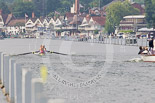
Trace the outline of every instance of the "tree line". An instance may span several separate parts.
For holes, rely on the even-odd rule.
[[[33,13],[34,11],[37,17],[38,17],[47,15],[52,16],[54,15],[55,11],[63,15],[64,15],[65,12],[69,12],[70,11],[70,7],[72,7],[72,6],[75,1],[76,0],[32,0],[32,2],[23,2],[23,0],[0,0],[0,8],[3,9],[3,13],[8,13],[12,12],[16,17],[24,17],[24,15],[25,13],[30,16],[31,16],[32,11]],[[89,12],[89,8],[96,7],[102,7],[107,4],[111,2],[112,1],[114,0],[80,0],[81,8],[81,12],[87,12],[87,13]]]
[[[155,30],[155,0],[145,0],[145,9],[146,15],[145,13],[146,17],[146,20],[148,24],[148,27],[153,27]],[[155,34],[155,33],[154,32],[154,34]]]

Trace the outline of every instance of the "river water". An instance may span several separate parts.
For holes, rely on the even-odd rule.
[[[98,44],[78,42],[66,41],[45,39],[8,39],[0,41],[0,46],[1,50],[6,54],[11,54],[9,55],[15,54],[38,50],[40,45],[40,44],[44,44],[48,50],[69,54],[68,56],[62,55],[52,54],[48,54],[44,56],[40,56],[32,54],[23,56],[16,56],[11,58],[13,58],[24,67],[31,69],[33,74],[33,77],[38,78],[40,77],[40,68],[42,65],[46,65],[48,70],[48,74],[47,81],[44,85],[44,92],[46,97],[52,99],[61,99],[67,103],[154,103],[155,99],[155,63],[146,63],[141,61],[137,62],[131,61],[141,57],[137,55],[138,51],[138,47],[136,46],[113,45],[107,44]]]

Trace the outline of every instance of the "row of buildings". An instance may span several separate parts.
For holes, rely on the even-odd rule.
[[[102,30],[105,24],[105,17],[95,16],[92,17],[88,15],[75,15],[71,13],[66,13],[66,16],[63,18],[59,18],[55,19],[51,18],[31,18],[27,20],[25,27],[26,31],[30,33],[38,31],[46,30],[61,31],[59,30],[64,31],[69,31],[70,33],[70,35],[74,35],[77,31],[77,29],[79,33],[80,31],[82,35],[83,34],[87,33],[89,36],[89,34],[93,34],[95,30],[99,31]]]
[[[106,10],[105,12],[106,7],[111,4],[109,4],[101,8],[95,7],[97,8],[92,8],[89,10],[89,14],[82,13],[79,13],[79,0],[75,0],[75,3],[71,9],[71,12],[65,14],[65,16],[61,16],[58,18],[54,18],[46,17],[36,18],[34,13],[32,13],[32,17],[18,18],[14,17],[11,12],[11,14],[3,14],[1,9],[0,11],[0,31],[10,35],[21,34],[25,33],[28,34],[34,34],[37,32],[42,33],[46,33],[47,31],[54,32],[55,32],[55,35],[61,35],[61,32],[66,32],[70,34],[68,35],[74,35],[77,33],[81,35],[94,35],[95,33],[100,34],[102,34],[103,31],[105,26],[106,16]],[[131,31],[136,32],[140,29],[146,27],[146,25],[144,13],[144,9],[142,5],[135,3],[131,4],[136,8],[140,10],[141,15],[134,15],[126,16],[120,21],[120,25],[117,27],[116,28],[115,34],[117,34],[122,31]],[[112,1],[114,2],[118,1],[116,0]]]
[[[38,32],[54,31],[59,33],[61,31],[69,31],[70,33],[70,35],[74,35],[77,31],[78,28],[78,32],[80,32],[84,34],[89,33],[87,34],[92,34],[95,32],[93,31],[98,31],[102,30],[105,24],[105,20],[106,18],[102,16],[92,16],[84,14],[80,15],[76,15],[72,13],[66,13],[65,17],[55,18],[41,17],[43,18],[35,18],[34,13],[32,13],[32,17],[30,18],[16,18],[11,14],[2,14],[2,12],[0,12],[0,29],[1,31],[11,35],[11,34],[15,35],[16,34],[20,34],[24,33],[31,34]]]

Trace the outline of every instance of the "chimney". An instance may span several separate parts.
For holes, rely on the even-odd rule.
[[[88,14],[85,16],[88,18],[91,16]]]
[[[10,14],[12,18],[13,14],[13,13],[11,12]]]
[[[35,18],[35,15],[33,11],[32,14],[32,18]]]
[[[79,0],[75,0],[75,13],[79,14]]]
[[[2,9],[0,9],[0,15],[2,15]]]

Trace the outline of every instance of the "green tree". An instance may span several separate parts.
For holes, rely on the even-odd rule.
[[[99,7],[100,3],[99,5],[99,0],[95,0],[91,2],[90,1],[89,5],[91,8],[95,7]]]
[[[145,6],[146,16],[146,20],[148,24],[149,27],[151,27],[155,28],[155,1],[153,0],[145,0]]]
[[[46,11],[47,4],[46,1],[48,0],[33,0],[34,8],[35,15],[36,17],[45,16],[47,12]]]
[[[23,2],[23,0],[14,0],[14,2]]]
[[[113,1],[114,0],[82,0],[79,2],[87,8],[92,7],[102,7],[107,4]]]
[[[0,2],[3,1],[4,2],[11,3],[15,0],[0,0]]]
[[[110,33],[114,32],[116,26],[118,26],[120,22],[123,18],[124,16],[131,15],[139,14],[139,10],[135,8],[134,9],[128,1],[120,2],[119,0],[118,2],[112,3],[106,10],[107,15],[106,17],[106,21],[105,28],[108,33]]]
[[[94,34],[98,34],[99,32],[99,30],[95,30],[94,33]]]
[[[72,7],[73,3],[73,1],[71,0],[61,0],[61,9],[60,7],[58,11],[64,14],[65,12],[69,12],[70,11],[70,7]]]
[[[32,2],[17,2],[13,4],[12,7],[13,14],[17,17],[24,17],[26,13],[28,16],[32,16],[31,15],[34,10],[34,6]]]
[[[135,3],[144,4],[144,0],[134,0]]]
[[[54,12],[50,12],[48,15],[48,17],[54,17],[55,13]]]
[[[9,14],[10,13],[10,9],[9,11],[8,7],[5,2],[1,1],[0,2],[0,9],[2,9],[3,14]]]
[[[53,12],[57,10],[57,9],[62,7],[60,0],[47,0],[47,14],[50,14],[48,13]]]

